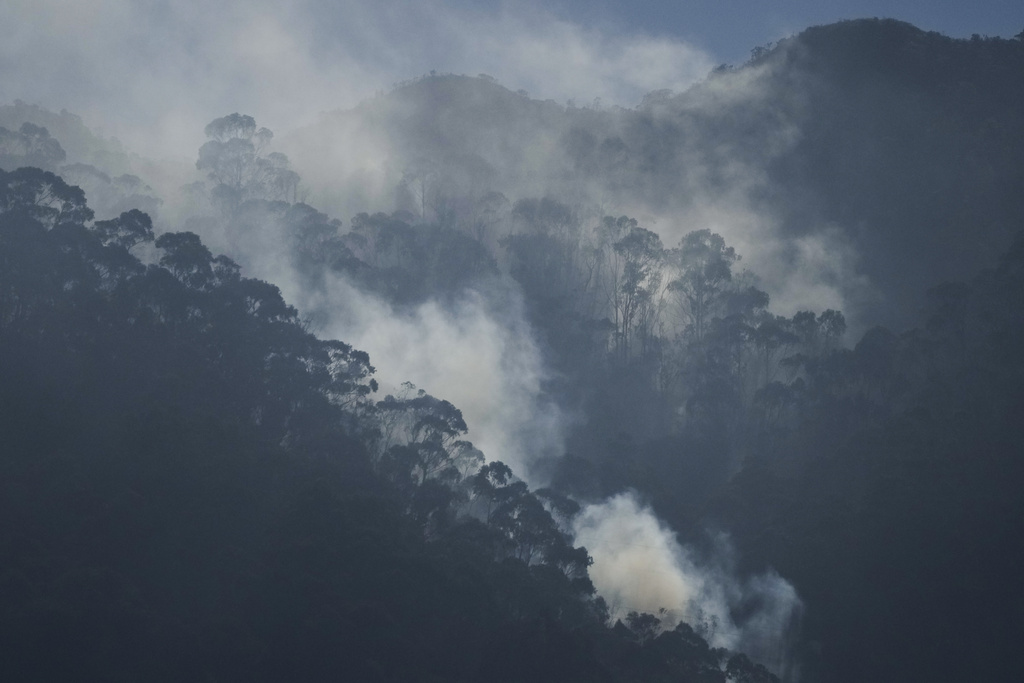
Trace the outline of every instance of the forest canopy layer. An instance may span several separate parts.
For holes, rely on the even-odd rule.
[[[0,675],[13,680],[844,681],[1011,679],[1020,675],[1023,546],[1024,282],[1024,40],[954,40],[887,19],[819,26],[754,52],[746,65],[720,67],[685,92],[653,91],[635,108],[563,105],[507,90],[491,78],[433,74],[304,127],[275,134],[247,112],[212,118],[187,162],[145,159],[92,131],[77,116],[18,101],[0,108]]]

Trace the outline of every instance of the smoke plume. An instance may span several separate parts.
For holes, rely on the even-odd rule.
[[[799,626],[802,604],[793,586],[773,571],[743,579],[737,574],[733,549],[727,535],[716,536],[711,556],[701,557],[692,549],[680,544],[674,533],[661,522],[650,508],[639,502],[635,494],[627,492],[585,507],[574,523],[575,541],[587,548],[594,560],[590,575],[599,593],[608,603],[613,618],[622,618],[630,611],[646,612],[660,616],[663,628],[671,628],[681,621],[689,623],[714,646],[740,650],[784,676],[792,670],[790,646]]]
[[[500,460],[513,467],[519,475],[529,479],[531,464],[541,458],[561,455],[564,421],[558,407],[545,396],[543,384],[547,370],[523,314],[522,303],[514,291],[502,292],[500,308],[479,293],[467,290],[454,306],[429,301],[408,312],[395,310],[387,303],[352,286],[340,277],[333,277],[324,291],[305,295],[305,309],[327,314],[323,335],[343,339],[370,353],[382,394],[397,391],[403,382],[411,382],[428,393],[450,401],[461,410],[469,428],[468,438],[491,460]]]

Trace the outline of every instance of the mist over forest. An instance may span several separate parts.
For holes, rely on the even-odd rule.
[[[306,104],[277,69],[266,76],[283,94],[196,119],[218,101],[204,91],[191,109],[184,75],[177,109],[157,121],[141,101],[127,102],[110,127],[120,130],[140,107],[125,142],[104,133],[95,113],[0,99],[0,678],[7,680],[807,682],[1014,680],[1023,677],[1024,528],[1024,37],[954,39],[894,20],[866,19],[814,27],[753,50],[745,64],[716,66],[677,45],[604,41],[610,59],[593,82],[536,73],[539,97],[488,74],[426,73],[395,84],[381,82],[355,102],[320,88]],[[286,62],[303,85],[323,85],[331,68],[376,77],[339,57],[335,68]],[[544,30],[573,46],[586,40],[554,21]],[[281,37],[252,61],[291,53]]]

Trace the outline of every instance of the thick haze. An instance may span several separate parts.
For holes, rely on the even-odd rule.
[[[16,0],[0,9],[0,77],[3,101],[19,99],[57,110],[68,108],[107,136],[116,136],[140,154],[187,156],[200,145],[203,125],[229,111],[249,112],[277,132],[311,121],[321,111],[351,106],[399,81],[429,72],[488,73],[513,89],[525,89],[535,97],[636,104],[645,92],[664,87],[682,89],[707,73],[714,60],[681,40],[589,29],[522,4],[481,10],[448,6],[440,2],[395,3],[231,2],[212,4],[183,0],[155,5],[103,0],[71,6],[55,1],[27,2]]]
[[[737,63],[745,60],[751,48],[795,33],[809,26],[865,17],[890,17],[911,23],[927,31],[936,31],[953,37],[964,38],[976,34],[1008,38],[1016,34],[1024,27],[1024,11],[1020,2],[1013,0],[954,0],[943,2],[922,2],[918,0],[789,0],[785,2],[759,2],[755,0],[690,0],[683,2],[668,0],[643,0],[628,3],[621,0],[561,0],[559,5],[564,16],[578,17],[595,16],[601,21],[656,35],[678,36],[714,54],[719,62]]]
[[[0,104],[19,99],[55,110],[69,109],[102,135],[117,137],[138,154],[194,161],[206,123],[234,111],[251,114],[280,136],[316,121],[321,112],[349,108],[396,83],[431,71],[491,75],[510,90],[525,89],[532,98],[633,107],[653,89],[686,90],[720,62],[740,62],[753,46],[794,33],[809,24],[885,12],[949,34],[1016,34],[1009,3],[972,4],[976,26],[944,4],[945,11],[870,5],[801,4],[782,14],[756,3],[687,4],[688,11],[659,2],[631,3],[629,12],[608,1],[594,13],[567,0],[547,10],[533,3],[402,2],[318,1],[201,3],[184,0],[147,4],[108,0],[76,4],[15,0],[0,6]],[[299,306],[328,312],[323,333],[370,351],[386,393],[407,380],[462,409],[470,428],[469,436],[491,460],[504,459],[526,478],[533,460],[561,454],[567,418],[544,395],[547,368],[519,305],[498,313],[479,298],[466,297],[456,311],[430,302],[405,315],[337,280],[327,294],[330,302],[312,302],[288,270],[282,250],[243,260],[248,274],[274,281]],[[592,579],[615,611],[668,609],[671,615],[693,618],[693,608],[717,619],[720,630],[708,638],[715,644],[745,648],[781,668],[789,630],[801,606],[793,586],[771,572],[745,581],[736,576],[727,549],[704,562],[679,545],[672,533],[632,496],[624,495],[588,506],[574,529],[576,541],[589,549],[595,560]],[[788,241],[781,239],[776,221],[751,200],[766,182],[757,169],[738,160],[730,167],[728,187],[712,189],[697,158],[679,184],[694,199],[652,210],[642,204],[607,207],[615,212],[636,216],[672,247],[691,228],[702,225],[724,235],[772,295],[774,311],[789,314],[802,309],[844,308],[872,295],[871,284],[857,274],[858,255],[840,230],[827,225],[812,235]],[[361,146],[331,146],[351,167],[335,165],[321,145],[314,150],[322,167],[296,166],[315,191],[317,178],[344,179],[388,158],[385,144],[352,129]],[[701,105],[712,109],[716,97],[757,98],[757,88],[737,81],[750,73],[719,81],[736,87],[707,94]],[[370,210],[390,210],[394,187],[382,165],[372,186],[381,202]],[[771,142],[781,150],[794,143],[796,133],[782,121]],[[548,168],[550,145],[537,143],[538,155],[522,168]],[[756,603],[743,624],[733,623],[730,610],[745,602]],[[508,191],[512,200],[536,191],[521,185]],[[735,29],[736,43],[726,39],[725,25]],[[336,214],[348,223],[352,213]]]
[[[535,97],[633,106],[645,92],[660,88],[684,89],[718,63],[743,61],[752,47],[793,34],[809,25],[860,16],[891,16],[957,37],[976,33],[1009,37],[1024,27],[1024,12],[1018,2],[1004,1],[937,3],[901,2],[803,2],[781,5],[749,1],[672,3],[661,0],[587,3],[565,0],[553,5],[525,1],[469,3],[463,0],[373,3],[364,0],[206,3],[190,0],[150,3],[104,0],[68,4],[54,0],[9,0],[0,6],[0,101],[19,99],[57,110],[68,108],[141,154],[179,156],[197,148],[204,123],[233,110],[251,112],[277,132],[308,122],[319,112],[352,105],[397,82],[431,71],[491,75],[514,90],[523,88]]]

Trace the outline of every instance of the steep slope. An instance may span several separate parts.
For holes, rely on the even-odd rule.
[[[878,308],[879,322],[894,325],[911,317],[922,302],[914,296],[937,280],[966,278],[982,268],[992,266],[1024,222],[1024,173],[1021,164],[1024,144],[1024,41],[991,39],[954,40],[893,21],[860,21],[810,29],[782,46],[766,59],[775,64],[770,88],[777,102],[802,97],[805,104],[796,119],[802,136],[790,150],[767,166],[772,183],[783,195],[773,202],[788,233],[805,234],[824,224],[837,224],[853,241],[861,258],[860,266],[887,298]]]
[[[607,626],[607,606],[593,595],[587,550],[573,547],[551,514],[574,515],[569,502],[550,492],[542,500],[500,462],[482,467],[458,408],[424,393],[375,401],[370,357],[342,342],[315,338],[273,285],[243,277],[233,260],[213,256],[193,232],[164,233],[154,241],[151,220],[139,211],[96,222],[82,190],[39,168],[0,173],[0,556],[0,674],[6,680],[161,680],[572,681],[690,680],[723,683],[727,672],[767,683],[777,679],[742,655],[711,647],[685,623],[664,632]],[[144,244],[157,251],[160,264],[142,262],[129,251]]]

